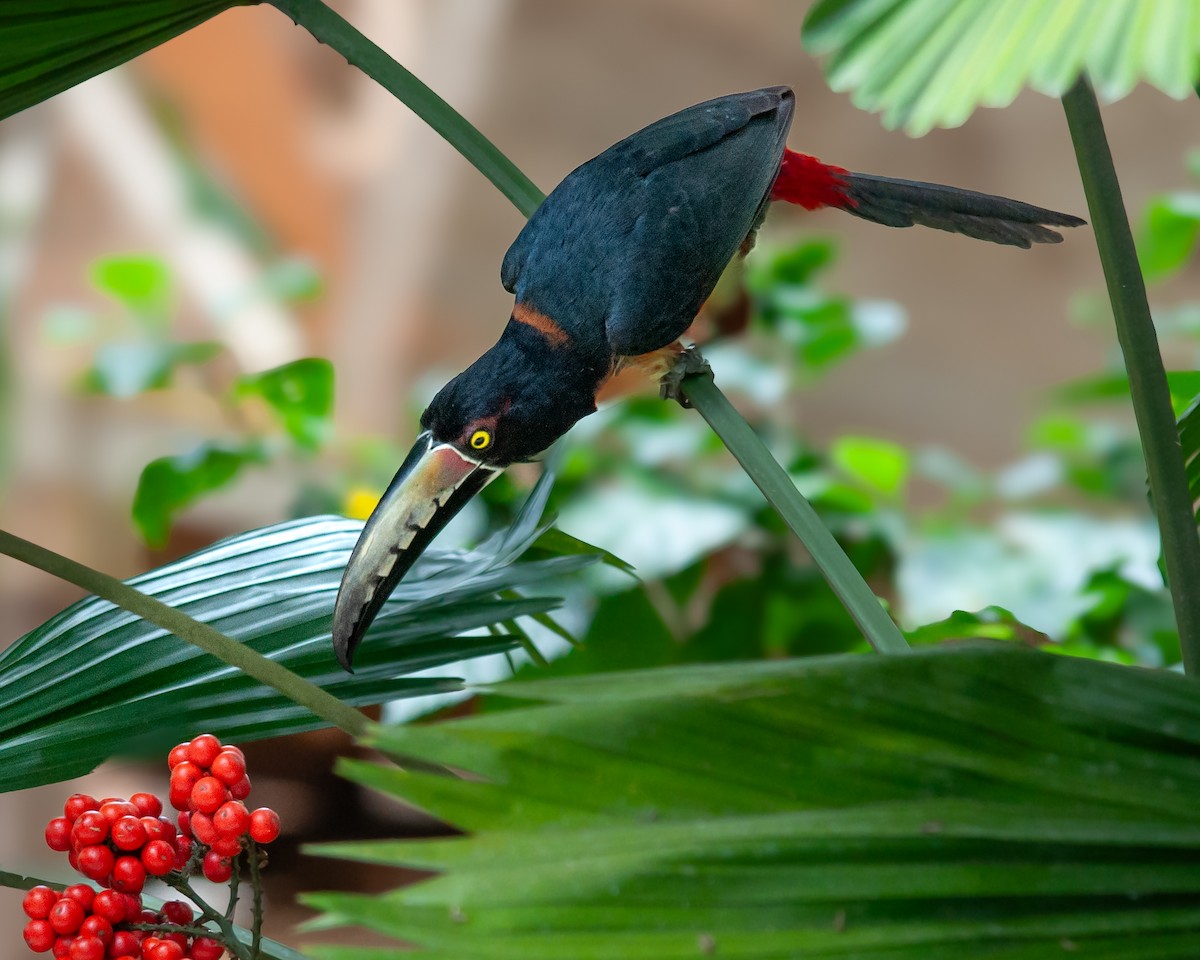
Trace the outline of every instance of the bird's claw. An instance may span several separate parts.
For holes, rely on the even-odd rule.
[[[711,372],[711,368],[696,346],[683,347],[672,367],[660,378],[660,397],[665,400],[675,400],[683,407],[689,409],[693,406],[683,391],[683,381],[689,376]]]

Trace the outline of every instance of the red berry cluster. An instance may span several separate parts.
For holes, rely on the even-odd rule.
[[[68,887],[60,893],[46,886],[35,886],[24,895],[23,909],[29,919],[23,930],[26,943],[35,952],[52,952],[57,960],[219,960],[225,948],[215,939],[166,930],[154,935],[128,928],[127,924],[151,924],[163,927],[189,927],[194,919],[192,908],[181,900],[165,903],[160,913],[144,909],[139,896],[112,890],[96,891],[85,883]]]
[[[243,803],[251,789],[243,753],[235,746],[221,746],[219,739],[210,734],[204,734],[173,748],[168,757],[168,764],[171,770],[169,799],[172,806],[179,811],[178,823],[182,833],[208,848],[204,856],[202,870],[208,880],[219,883],[229,880],[232,873],[232,860],[244,849],[246,837],[260,844],[267,844],[279,837],[280,819],[271,808],[260,808],[250,812]]]
[[[163,808],[161,800],[149,793],[136,793],[128,800],[113,798],[98,800],[86,794],[73,794],[64,805],[64,815],[50,820],[45,828],[45,839],[52,851],[67,852],[72,867],[90,879],[119,892],[134,894],[140,893],[148,876],[163,876],[186,865],[191,853],[192,840],[179,834],[171,821],[161,816]]]
[[[249,843],[270,844],[280,833],[280,817],[268,807],[249,812],[243,803],[251,789],[243,753],[236,747],[223,745],[209,733],[175,747],[169,754],[171,804],[180,812],[176,823],[163,816],[163,801],[149,793],[135,793],[129,800],[74,794],[65,802],[63,816],[48,821],[44,835],[50,849],[67,853],[72,867],[107,889],[97,891],[82,883],[59,893],[44,885],[32,888],[22,903],[29,920],[24,929],[25,941],[34,952],[51,952],[60,960],[219,960],[225,949],[219,939],[169,929],[193,925],[193,908],[180,901],[166,903],[160,914],[143,908],[140,894],[148,877],[159,877],[196,897],[184,880],[199,862],[207,879],[221,884],[232,877],[235,859]],[[130,928],[135,925],[160,927],[153,932]]]

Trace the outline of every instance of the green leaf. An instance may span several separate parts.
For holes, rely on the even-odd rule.
[[[235,446],[216,443],[204,443],[188,454],[156,459],[143,468],[132,505],[132,516],[144,540],[152,547],[163,547],[168,540],[172,519],[202,496],[226,485],[234,479],[246,464],[262,460],[262,455],[257,445]]]
[[[977,612],[957,610],[944,620],[920,626],[904,633],[906,637],[913,646],[943,643],[947,641],[970,639],[986,639],[1040,643],[1050,643],[1050,638],[1019,621],[1009,610],[994,605]]]
[[[334,396],[334,369],[330,361],[319,358],[306,358],[260,373],[245,376],[239,379],[234,389],[235,396],[242,398],[254,396],[266,402],[277,416],[285,429],[297,444],[308,449],[316,449],[326,438],[330,430]]]
[[[1185,461],[1188,487],[1194,504],[1200,501],[1200,395],[1197,395],[1191,404],[1179,418],[1178,427],[1183,457]],[[1200,522],[1200,513],[1197,520]]]
[[[93,264],[91,270],[92,281],[99,290],[110,295],[148,325],[156,328],[164,322],[171,295],[170,275],[166,264],[157,257],[127,255],[102,258]]]
[[[243,4],[244,0],[8,0],[0,6],[0,118],[9,116],[122,63],[182,33],[226,9]]]
[[[882,114],[885,125],[920,135],[937,126],[950,127],[962,124],[978,106],[1007,106],[1026,85],[1055,98],[1067,91],[1085,68],[1105,100],[1124,98],[1138,82],[1146,82],[1177,99],[1191,97],[1200,74],[1200,21],[1194,0],[1102,0],[820,0],[808,11],[802,34],[805,47],[814,54],[827,55],[826,76],[835,91],[852,91],[856,106]]]
[[[402,679],[403,675],[513,648],[510,636],[461,636],[505,621],[542,614],[560,605],[555,597],[502,598],[501,594],[546,584],[595,562],[595,556],[569,556],[525,562],[520,557],[541,532],[539,510],[471,553],[429,550],[395,592],[360,651],[353,676],[344,672],[334,660],[330,639],[333,602],[350,551],[363,523],[329,516],[282,523],[234,537],[128,581],[138,589],[239,640],[351,704],[366,705],[459,688],[453,679]],[[327,724],[272,690],[147,622],[94,597],[71,606],[0,653],[0,791],[13,790],[83,775],[115,753],[154,753],[206,729],[231,740],[248,740],[314,729]],[[534,491],[540,503],[550,482],[544,479]]]
[[[849,476],[870,489],[890,499],[896,499],[902,494],[907,477],[909,464],[908,454],[901,446],[887,441],[862,437],[844,436],[836,439],[830,449],[830,460]]]
[[[1060,400],[1070,403],[1085,403],[1113,399],[1127,398],[1129,394],[1129,379],[1127,374],[1105,374],[1083,378],[1069,383],[1055,391]],[[1200,371],[1169,371],[1166,375],[1174,409],[1182,411],[1200,392]]]
[[[1143,274],[1147,281],[1159,280],[1171,275],[1184,265],[1194,252],[1200,232],[1200,193],[1182,193],[1154,198],[1148,205],[1143,225],[1138,237],[1137,250]]]
[[[546,556],[571,556],[583,554],[598,556],[602,562],[636,578],[635,567],[609,551],[598,548],[556,528],[549,528],[528,549],[527,555],[531,558]]]
[[[320,927],[356,924],[415,945],[429,958],[686,958],[705,957],[884,960],[1048,960],[1071,955],[1112,960],[1181,960],[1193,953],[1200,927],[1200,699],[1186,677],[1045,655],[1010,646],[974,644],[921,650],[899,658],[850,656],[664,669],[499,685],[495,690],[536,704],[428,726],[381,730],[374,745],[462,768],[475,775],[461,780],[344,760],[348,777],[430,811],[472,835],[431,841],[367,841],[324,846],[317,852],[358,861],[433,870],[438,876],[385,895],[315,894],[304,899],[325,912]],[[350,957],[336,948],[310,947],[317,957]]]
[[[82,386],[87,391],[126,399],[150,390],[162,389],[170,385],[176,367],[185,364],[202,364],[217,356],[224,348],[220,343],[207,341],[178,343],[163,339],[140,338],[105,342],[97,349],[92,365],[83,375]]]

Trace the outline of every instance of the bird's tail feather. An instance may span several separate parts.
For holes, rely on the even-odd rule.
[[[886,225],[901,227],[920,225],[948,231],[987,241],[1028,248],[1034,243],[1059,243],[1063,235],[1049,227],[1075,227],[1086,222],[1077,217],[1015,200],[943,185],[849,172],[844,178],[846,203],[842,208],[851,214]]]
[[[1063,236],[1049,227],[1074,227],[1086,222],[1077,217],[1014,200],[943,185],[857,173],[822,163],[814,158],[787,149],[771,197],[813,209],[829,205],[871,221],[894,227],[926,226],[998,243],[1028,248],[1034,243],[1058,243]]]

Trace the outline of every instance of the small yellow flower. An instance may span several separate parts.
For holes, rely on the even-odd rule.
[[[380,499],[382,493],[376,489],[362,486],[353,486],[347,492],[343,500],[341,513],[348,518],[364,520],[368,518]]]

